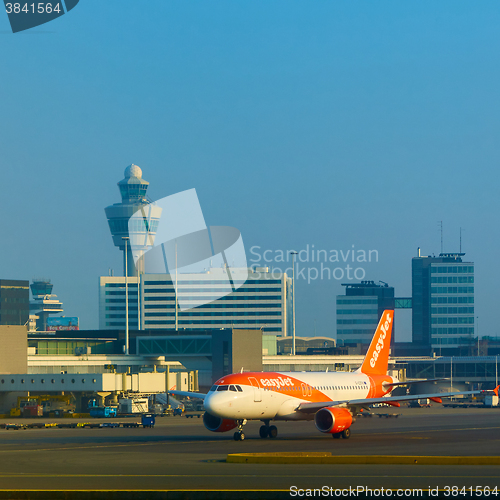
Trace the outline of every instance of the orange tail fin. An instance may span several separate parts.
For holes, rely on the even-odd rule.
[[[387,373],[391,336],[394,314],[394,310],[385,310],[382,315],[379,323],[362,365],[359,370],[361,372],[370,375],[386,375]]]

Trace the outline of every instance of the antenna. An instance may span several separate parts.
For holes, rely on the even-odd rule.
[[[462,253],[462,228],[460,227],[460,253]]]
[[[441,253],[443,253],[443,221],[438,221],[439,226],[440,224],[441,240]]]

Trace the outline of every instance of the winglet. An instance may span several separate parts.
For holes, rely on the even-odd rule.
[[[500,385],[498,386],[494,389],[493,390],[493,391],[498,398]]]
[[[370,375],[387,375],[391,335],[394,316],[394,310],[385,310],[382,315],[379,323],[364,360],[362,365],[359,370],[362,373]]]

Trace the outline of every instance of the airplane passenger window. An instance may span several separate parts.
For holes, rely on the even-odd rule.
[[[234,385],[230,385],[229,388],[230,391],[237,392],[237,390],[235,386]]]
[[[223,391],[227,391],[228,389],[228,385],[221,385],[223,386],[218,386],[217,391],[219,392]]]

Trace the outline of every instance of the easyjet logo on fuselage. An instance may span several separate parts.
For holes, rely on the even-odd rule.
[[[390,314],[387,314],[385,323],[380,326],[381,333],[380,334],[376,345],[373,351],[372,356],[370,360],[370,367],[374,368],[380,352],[384,347],[384,340],[386,337],[390,324],[392,320]]]
[[[282,377],[277,377],[279,378],[265,379],[260,379],[261,384],[265,387],[269,386],[273,386],[278,388],[278,389],[285,386],[294,386],[294,384],[291,378],[289,377],[284,378]]]

